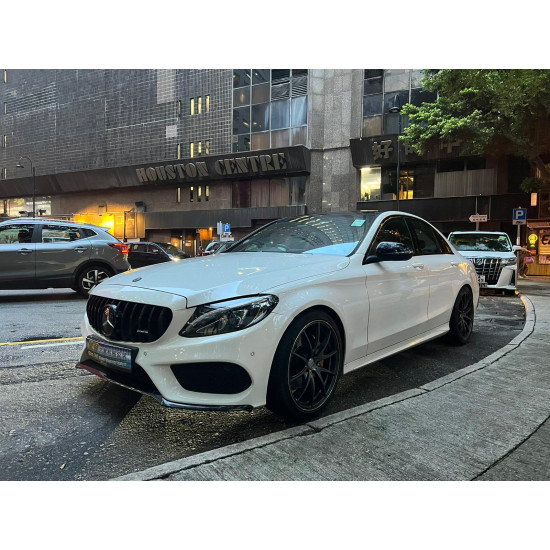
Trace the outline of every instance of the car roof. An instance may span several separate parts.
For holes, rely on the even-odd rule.
[[[163,246],[169,245],[172,243],[168,243],[149,241],[140,241],[138,242],[129,242],[126,244],[131,245],[141,245],[152,244],[157,245],[162,247]]]
[[[94,224],[85,222],[78,222],[69,220],[65,220],[52,218],[42,218],[22,217],[3,220],[0,224],[14,224],[22,223],[20,224],[33,223],[43,223],[64,225],[69,224],[81,227],[91,228],[108,232],[108,229],[104,227],[98,226]]]
[[[472,231],[454,231],[448,234],[450,235],[475,234],[494,235],[498,235],[500,236],[504,235],[508,236],[509,235],[505,232],[488,231],[484,231],[480,230],[481,231],[470,230]]]

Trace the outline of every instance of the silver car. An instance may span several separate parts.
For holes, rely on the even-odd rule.
[[[6,221],[0,223],[0,289],[64,288],[69,287],[84,295],[103,280],[113,275],[126,271],[130,268],[127,258],[129,245],[122,243],[105,229],[91,224],[83,224],[72,222],[46,219],[20,218]]]

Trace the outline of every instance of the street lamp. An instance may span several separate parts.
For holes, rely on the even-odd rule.
[[[33,204],[32,217],[35,217],[36,210],[35,205],[36,200],[35,191],[35,168],[33,165],[32,161],[29,157],[25,156],[21,156],[16,166],[16,168],[23,168],[25,167],[21,162],[22,159],[26,159],[30,162],[32,175],[33,193]]]
[[[400,150],[399,137],[402,131],[401,123],[401,112],[402,108],[400,98],[397,93],[394,97],[393,103],[388,112],[394,114],[398,113],[398,127],[397,150],[397,176],[396,180],[397,191],[396,195],[397,199],[397,209],[399,212],[399,205],[400,183]]]

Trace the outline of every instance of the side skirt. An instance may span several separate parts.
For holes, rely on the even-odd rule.
[[[371,354],[368,354],[364,357],[346,364],[344,366],[343,372],[346,374],[369,364],[373,363],[382,359],[434,339],[440,337],[449,332],[449,324],[446,323],[413,338],[390,347],[383,349]]]

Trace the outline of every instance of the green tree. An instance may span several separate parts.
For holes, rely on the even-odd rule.
[[[424,70],[423,87],[438,94],[437,101],[419,106],[405,105],[401,114],[409,116],[409,125],[402,139],[410,143],[418,153],[423,154],[431,144],[439,140],[462,140],[463,147],[462,154],[489,156],[507,154],[516,155],[527,159],[531,166],[539,170],[540,178],[528,178],[521,184],[524,191],[550,186],[550,166],[545,165],[544,159],[550,152],[550,70],[503,69],[455,70]]]

